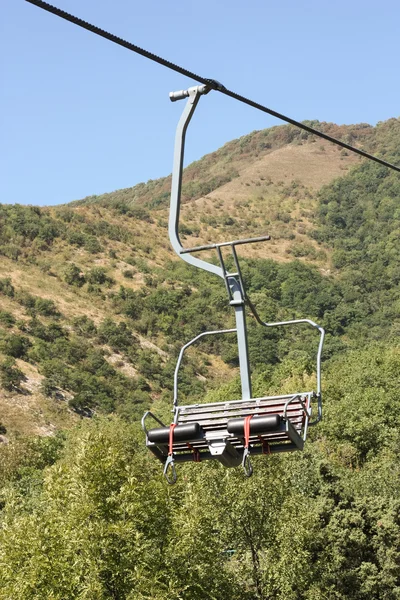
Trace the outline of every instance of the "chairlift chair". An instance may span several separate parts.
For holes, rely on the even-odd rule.
[[[317,423],[322,417],[321,376],[321,357],[325,332],[323,328],[308,318],[269,323],[262,321],[255,307],[247,295],[236,249],[237,245],[268,241],[271,236],[243,239],[188,248],[184,249],[178,236],[184,149],[186,131],[201,96],[209,92],[210,88],[205,84],[169,94],[172,102],[188,98],[177,128],[175,144],[169,222],[169,235],[172,246],[178,256],[190,264],[219,276],[224,280],[230,306],[235,310],[236,328],[202,332],[183,346],[178,357],[174,376],[173,421],[168,427],[151,411],[147,411],[142,418],[142,426],[146,436],[146,446],[164,465],[164,474],[169,484],[175,483],[177,478],[175,464],[179,462],[217,460],[228,468],[242,465],[246,476],[251,476],[253,469],[249,455],[289,452],[303,449],[307,434],[308,426]],[[317,391],[297,391],[291,394],[253,398],[252,395],[245,310],[246,304],[260,325],[266,327],[276,327],[306,324],[319,331],[319,342],[316,359]],[[204,404],[180,405],[178,401],[178,376],[184,354],[187,348],[205,336],[233,334],[237,336],[241,386],[241,398],[230,401]],[[220,265],[212,264],[197,257],[199,253],[215,249]],[[225,246],[229,248],[233,256],[234,272],[228,272],[222,250]],[[317,408],[316,419],[311,420],[313,401]],[[153,422],[153,429],[148,425]]]

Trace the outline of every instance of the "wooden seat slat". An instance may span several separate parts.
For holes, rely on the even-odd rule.
[[[265,414],[283,413],[284,409],[284,405],[280,406],[253,406],[244,408],[232,407],[229,411],[228,409],[210,412],[203,411],[186,413],[179,412],[179,420],[184,419],[192,418],[195,416],[200,418],[205,415],[212,417],[220,415],[245,414],[257,413],[258,412]],[[300,403],[293,403],[287,406],[287,411],[299,410],[303,410],[303,409]]]
[[[178,424],[181,424],[193,422],[198,422],[202,426],[209,424],[215,424],[226,423],[232,419],[241,418],[252,415],[255,416],[262,416],[270,414],[278,414],[276,413],[267,413],[259,411],[255,412],[250,412],[245,413],[234,414],[226,415],[218,415],[214,417],[213,415],[194,416],[191,418],[178,419]],[[304,414],[303,410],[299,411],[287,411],[287,416],[291,422],[296,420],[300,420],[303,418]]]
[[[214,427],[219,427],[224,426],[226,427],[229,420],[237,418],[242,418],[250,415],[248,414],[231,415],[223,416],[218,416],[218,418],[209,418],[210,414],[201,418],[180,420],[179,419],[178,424],[182,424],[192,422],[198,422],[200,426],[204,429],[208,429]],[[299,412],[299,411],[290,413],[289,410],[287,414],[288,420],[293,424],[302,422],[304,415],[303,411]],[[253,413],[253,416],[263,416],[269,413]]]
[[[179,408],[179,415],[199,414],[206,412],[210,413],[215,412],[222,412],[226,411],[230,412],[235,409],[240,410],[244,410],[262,407],[269,408],[278,407],[283,411],[285,405],[289,399],[296,396],[292,395],[279,400],[267,399],[243,401],[236,401],[224,403],[218,403],[186,405]],[[302,399],[304,403],[308,404],[309,394],[303,394],[298,396]],[[294,400],[289,406],[296,405],[301,406],[298,400]]]
[[[178,420],[181,421],[195,420],[194,417],[200,419],[205,417],[210,418],[215,418],[219,416],[226,416],[231,418],[235,415],[261,414],[283,414],[284,410],[283,404],[281,407],[265,407],[255,406],[244,408],[238,408],[234,407],[229,410],[222,410],[211,412],[200,411],[202,412],[180,413],[178,415]],[[293,403],[287,407],[287,412],[299,411],[303,412],[302,406],[298,403]]]

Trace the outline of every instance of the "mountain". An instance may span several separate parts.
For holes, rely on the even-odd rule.
[[[146,451],[139,420],[148,407],[169,423],[175,363],[181,346],[200,332],[234,325],[222,281],[185,264],[171,252],[167,234],[169,177],[55,208],[0,205],[0,600],[76,599],[209,600],[226,597],[235,600],[398,600],[400,587],[399,419],[400,327],[400,179],[397,173],[357,157],[286,125],[253,133],[229,144],[189,166],[185,172],[181,235],[186,246],[270,233],[272,241],[238,248],[246,286],[263,319],[270,321],[307,317],[323,325],[327,332],[323,355],[324,419],[311,431],[303,452],[252,457],[255,475],[248,480],[239,469],[226,469],[214,462],[180,465],[178,483],[170,489],[162,478],[160,463]],[[249,317],[249,347],[255,396],[315,387],[314,365],[317,341],[308,328],[262,329]],[[233,339],[207,339],[188,352],[180,378],[180,393],[187,402],[224,401],[239,398],[238,359]],[[400,165],[400,119],[392,119],[377,125],[341,126],[312,122],[315,127]]]
[[[77,420],[76,414],[99,410],[138,413],[161,395],[170,395],[173,363],[179,346],[205,328],[225,326],[232,319],[224,305],[222,285],[180,263],[170,249],[167,232],[169,177],[97,197],[92,197],[57,208],[1,206],[0,270],[2,311],[0,315],[3,361],[16,361],[15,366],[3,366],[3,381],[20,369],[20,385],[9,384],[0,396],[1,421],[11,436],[13,432],[48,434]],[[270,319],[293,310],[300,316],[331,317],[345,324],[334,326],[341,334],[355,319],[339,283],[341,268],[347,264],[335,230],[328,233],[324,206],[333,194],[371,171],[373,177],[377,167],[361,162],[358,157],[287,125],[257,132],[231,142],[185,169],[180,233],[188,246],[270,233],[272,242],[239,248],[244,259],[272,259],[275,263],[263,267],[266,277],[262,284],[252,284],[258,267],[252,262],[247,267],[250,287],[258,294],[265,288]],[[340,126],[311,122],[325,132],[385,156],[399,138],[399,121],[393,119],[374,128],[366,125]],[[192,364],[193,386],[201,395],[205,391],[204,374],[210,375],[212,387],[237,373],[234,345],[220,342],[204,347],[213,354],[196,358],[196,369]],[[311,291],[298,295],[298,303],[272,296],[268,285],[285,287],[285,275],[295,270],[293,286],[309,272],[313,289],[321,288],[310,303]],[[217,297],[219,306],[210,322],[199,314]],[[328,293],[332,302],[318,308],[315,297]],[[279,351],[268,349],[271,360],[280,362]],[[384,222],[395,207],[385,206]],[[355,258],[361,265],[363,250],[360,246]],[[340,197],[335,200],[338,212],[342,210]],[[340,239],[347,240],[344,228],[340,228]],[[368,308],[362,308],[359,315],[368,315]],[[222,350],[225,361],[214,353]],[[300,260],[303,266],[295,266],[294,259]],[[375,229],[382,218],[374,219]]]

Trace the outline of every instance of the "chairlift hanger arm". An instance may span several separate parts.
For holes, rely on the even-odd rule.
[[[389,163],[360,149],[354,147],[346,143],[269,108],[228,89],[216,80],[203,77],[142,48],[83,20],[41,0],[25,0],[28,2],[87,30],[113,42],[157,63],[207,86],[225,95],[254,108],[268,114],[337,145],[359,155],[396,171],[400,173],[400,166]]]
[[[188,93],[178,92],[180,97],[174,99],[188,98],[177,127],[175,140],[173,170],[172,175],[170,208],[169,219],[169,236],[173,249],[179,257],[193,266],[197,267],[217,275],[223,279],[224,275],[221,267],[192,256],[189,253],[185,253],[179,237],[179,223],[184,153],[186,132],[197,105],[200,99],[201,95],[208,93],[209,88],[205,85],[189,88]]]

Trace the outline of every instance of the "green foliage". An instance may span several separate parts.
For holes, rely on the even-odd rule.
[[[327,410],[326,420],[321,426],[327,437],[344,446],[351,456],[355,466],[365,461],[369,454],[391,444],[400,425],[400,417],[396,409],[400,367],[400,354],[398,348],[387,348],[381,345],[376,345],[364,350],[357,350],[347,354],[345,359],[336,357],[330,362],[329,370],[336,375],[328,379],[327,393],[332,401]],[[326,423],[330,423],[329,429]]]
[[[20,257],[22,253],[20,248],[17,246],[13,244],[5,244],[0,246],[0,254],[12,260],[17,261],[19,257]]]
[[[0,293],[11,298],[14,297],[15,290],[11,282],[11,278],[4,278],[0,279]]]
[[[15,205],[0,205],[0,241],[1,253],[15,260],[23,253],[27,253],[29,248],[33,248],[34,242],[44,249],[48,248],[53,242],[57,238],[63,234],[64,228],[61,222],[54,219],[50,216],[47,210],[34,207]]]
[[[399,559],[400,526],[397,487],[377,486],[380,469],[393,469],[397,442],[389,439],[385,450],[381,446],[356,469],[347,461],[342,442],[331,433],[328,443],[324,437],[336,420],[333,413],[327,417],[326,428],[306,452],[283,456],[253,458],[255,472],[252,479],[244,481],[240,469],[226,470],[214,463],[180,466],[178,484],[169,490],[160,475],[161,465],[141,449],[141,437],[137,430],[118,419],[96,419],[69,433],[66,445],[59,441],[34,451],[30,468],[25,450],[15,462],[3,462],[8,482],[2,494],[4,504],[0,534],[0,598],[16,597],[26,600],[54,595],[64,599],[109,597],[132,598],[199,600],[228,597],[234,600],[290,600],[332,597],[342,600],[395,599],[400,581]],[[339,376],[327,376],[344,388],[357,363],[355,357],[353,363],[342,361]],[[385,352],[382,359],[383,375],[398,366],[392,354]],[[364,393],[376,382],[373,373],[369,382],[364,380]],[[333,398],[329,405],[339,415],[342,409]],[[346,417],[356,425],[360,414],[355,412]],[[394,483],[398,475],[398,471],[391,475]]]
[[[101,244],[95,235],[88,234],[81,230],[72,229],[69,234],[67,239],[69,244],[78,246],[79,247],[84,247],[89,253],[94,254],[101,252],[103,248]]]
[[[69,234],[68,239],[68,243],[72,245],[75,245],[81,247],[85,245],[85,236],[82,231],[72,230]]]
[[[129,211],[127,214],[132,217],[142,221],[146,221],[147,222],[152,223],[153,221],[148,210],[147,211],[144,207],[138,206],[133,206]]]
[[[113,279],[107,275],[106,269],[102,267],[94,267],[86,273],[86,277],[87,281],[91,284],[96,284],[100,285],[104,284],[111,285],[115,282]]]
[[[324,372],[324,421],[311,431],[304,453],[254,457],[255,475],[246,481],[240,470],[226,470],[214,462],[180,465],[176,488],[168,490],[161,477],[161,465],[143,448],[143,435],[133,423],[152,405],[168,420],[176,355],[181,345],[204,330],[234,326],[221,281],[176,262],[154,268],[155,254],[150,243],[118,223],[118,213],[146,225],[153,218],[148,206],[160,206],[168,199],[168,179],[140,185],[109,198],[91,198],[86,201],[103,207],[110,199],[114,211],[111,220],[92,218],[89,210],[5,209],[8,217],[0,220],[0,252],[16,260],[33,260],[59,237],[87,252],[99,252],[113,240],[130,244],[128,248],[118,247],[118,254],[145,276],[142,288],[103,289],[114,285],[106,267],[92,267],[85,276],[88,286],[79,291],[79,298],[92,291],[93,314],[97,316],[100,297],[110,316],[97,326],[88,316],[65,320],[53,302],[14,288],[10,279],[0,279],[0,293],[23,306],[33,319],[16,322],[11,313],[1,311],[1,351],[8,356],[0,367],[2,386],[16,392],[24,378],[13,357],[21,357],[35,364],[44,378],[42,389],[47,395],[67,399],[70,407],[88,419],[66,435],[67,440],[13,440],[0,446],[0,599],[32,599],[211,600],[398,600],[400,591],[399,418],[397,413],[400,361],[397,339],[400,301],[398,179],[379,167],[361,165],[320,192],[314,236],[332,255],[335,276],[325,276],[305,263],[247,259],[241,262],[248,293],[267,322],[308,316],[327,327]],[[255,395],[276,394],[314,385],[315,332],[306,327],[262,328],[249,319],[249,346]],[[194,199],[235,176],[238,163],[289,143],[312,143],[311,137],[288,126],[250,134],[192,165],[185,174],[184,197]],[[204,399],[209,365],[215,370],[214,353],[232,367],[238,366],[235,336],[206,338],[187,353],[180,376],[180,396],[192,402]],[[399,121],[372,128],[364,125],[336,130],[398,162]],[[222,401],[240,397],[240,380],[234,378],[208,392],[207,400]],[[306,242],[290,246],[294,256],[318,259],[323,251]],[[241,227],[240,219],[209,214],[202,221],[214,227]],[[62,276],[70,286],[83,286],[80,270],[72,262]],[[289,225],[293,216],[283,204],[275,218]],[[181,233],[196,236],[197,230],[189,220]],[[310,123],[335,136],[335,125]],[[297,183],[281,187],[282,193],[295,194]],[[139,333],[152,339],[160,351],[140,339]],[[111,419],[96,417],[102,411],[116,413]],[[65,248],[68,259],[81,249]],[[217,158],[225,161],[225,172],[219,171]],[[38,261],[44,273],[50,261]],[[113,249],[103,259],[117,257]],[[127,377],[130,368],[140,375]],[[122,272],[130,280],[133,270]]]
[[[35,298],[34,312],[37,314],[48,317],[53,316],[59,316],[59,312],[54,301],[50,299],[40,298]]]
[[[28,292],[20,290],[15,294],[15,299],[23,306],[28,309],[28,313],[33,316],[38,315],[49,317],[59,317],[60,314],[54,301],[50,299],[41,298],[41,297],[34,296]]]
[[[28,324],[24,324],[23,330],[33,336],[48,342],[53,342],[59,338],[68,337],[68,333],[59,323],[53,322],[49,323],[46,327],[37,317],[34,317]]]
[[[101,244],[98,239],[94,236],[86,236],[84,244],[87,251],[92,254],[96,254],[103,251],[103,248]]]
[[[397,241],[400,230],[400,214],[398,208],[398,198],[400,194],[400,186],[398,178],[394,173],[373,163],[364,163],[320,192],[319,225],[313,236],[319,241],[332,246],[334,250],[332,258],[334,266],[342,271],[341,282],[345,302],[353,304],[355,310],[359,312],[358,321],[363,321],[351,333],[355,337],[365,336],[384,339],[389,335],[395,335],[393,326],[398,316],[400,272],[398,266],[400,258]],[[398,142],[393,143],[400,136],[400,128],[398,120],[393,120],[376,130],[377,137],[385,133],[385,150],[394,162],[399,161]]]
[[[93,321],[85,315],[83,316],[74,318],[72,321],[73,328],[78,334],[87,337],[91,337],[97,333],[97,329]]]
[[[8,328],[10,328],[15,324],[16,320],[14,316],[10,312],[2,310],[0,310],[0,323],[4,326]]]
[[[167,516],[168,512],[165,489],[154,477],[149,477],[149,462],[136,456],[136,447],[130,428],[111,421],[84,428],[67,445],[65,456],[58,465],[49,469],[44,479],[43,490],[30,512],[21,511],[17,519],[19,531],[24,533],[23,538],[13,526],[13,514],[6,510],[1,537],[0,564],[1,598],[17,597],[21,600],[50,597],[67,599],[90,598],[147,598],[162,599],[169,584],[158,581],[159,570],[164,561],[164,553],[158,539],[166,536],[168,524]],[[20,494],[9,491],[7,497],[17,503],[24,502]],[[15,575],[23,562],[29,575],[21,578]],[[63,517],[59,512],[62,506]]]
[[[64,277],[65,281],[68,285],[72,285],[77,287],[81,287],[85,282],[85,277],[81,271],[79,267],[72,263],[66,267],[64,273]]]
[[[128,269],[123,271],[123,276],[128,279],[132,279],[134,275],[134,271],[132,269]]]
[[[4,336],[0,341],[0,350],[5,354],[11,357],[16,358],[21,358],[25,357],[28,350],[31,345],[30,341],[27,337],[17,334],[11,334]]]
[[[11,356],[3,361],[0,365],[0,380],[1,386],[5,389],[9,391],[19,390],[21,382],[25,380],[25,376],[21,370],[15,366],[15,361]]]
[[[107,317],[99,326],[97,332],[99,341],[102,343],[108,344],[115,350],[128,350],[132,348],[135,342],[134,338],[126,323],[122,321],[118,323]]]

